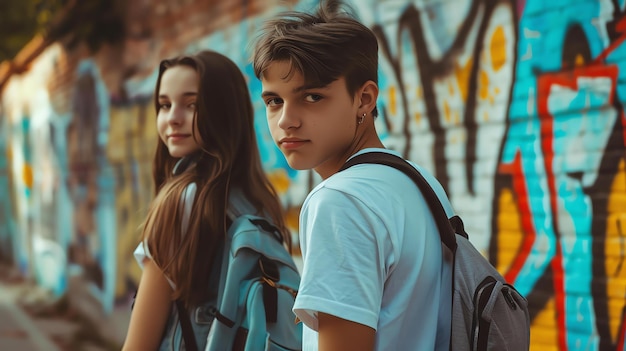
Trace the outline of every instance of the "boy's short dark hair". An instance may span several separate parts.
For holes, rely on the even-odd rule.
[[[276,61],[288,61],[293,69],[286,78],[296,70],[302,74],[307,85],[323,87],[341,77],[345,78],[348,91],[351,95],[368,80],[378,83],[378,45],[376,37],[372,31],[356,19],[341,1],[322,0],[316,14],[292,11],[284,12],[265,23],[260,34],[255,43],[253,53],[253,66],[256,77],[260,79],[270,64]],[[377,117],[377,108],[371,113]]]

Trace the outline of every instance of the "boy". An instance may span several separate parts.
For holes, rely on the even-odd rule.
[[[403,173],[387,166],[364,164],[337,172],[352,155],[374,151],[392,152],[385,149],[375,130],[377,91],[378,46],[376,38],[370,30],[341,9],[340,1],[322,1],[317,13],[288,12],[266,23],[254,47],[253,63],[256,76],[260,79],[270,132],[292,169],[314,169],[324,180],[306,197],[300,217],[300,229],[303,264],[302,280],[293,311],[304,324],[303,350],[449,350],[451,289],[449,279],[442,279],[442,272],[450,269],[443,261],[441,243],[435,222],[423,197],[414,183]],[[449,216],[454,214],[443,189],[432,176],[421,170],[438,194]]]

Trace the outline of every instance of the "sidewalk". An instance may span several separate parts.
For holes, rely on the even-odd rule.
[[[89,337],[100,345],[102,350],[119,351],[125,339],[130,319],[131,309],[131,301],[121,304],[116,304],[110,314],[105,314],[101,305],[90,292],[87,285],[81,278],[76,277],[69,280],[67,295],[69,298],[69,309],[79,316],[83,324],[89,327],[84,327],[84,332],[90,334]]]
[[[0,350],[39,350],[60,351],[59,347],[50,339],[50,335],[46,335],[22,309],[15,305],[17,299],[16,290],[0,282]]]
[[[12,269],[0,263],[0,351],[119,351],[125,338],[130,318],[130,302],[118,304],[110,314],[105,314],[100,305],[89,291],[87,285],[79,278],[70,278],[65,296],[56,299],[48,292],[38,287],[34,283],[24,279]],[[302,263],[301,257],[294,257],[297,266],[301,271]]]
[[[121,346],[121,329],[126,327],[124,323],[128,318],[124,313],[118,313],[117,319],[108,318],[97,323],[92,322],[77,305],[80,301],[72,301],[65,296],[56,299],[48,292],[23,279],[13,271],[5,266],[0,266],[0,350],[11,351],[118,351]],[[102,330],[119,330],[118,335],[111,335],[107,339]]]

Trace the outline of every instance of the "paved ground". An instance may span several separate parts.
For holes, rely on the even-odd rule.
[[[100,318],[95,321],[86,317],[84,309],[80,308],[81,299],[74,299],[70,304],[68,296],[57,299],[15,274],[5,267],[0,267],[0,351],[108,351],[119,350],[122,342],[130,313],[125,308],[121,308],[105,318]]]
[[[13,303],[15,298],[5,286],[0,286],[0,350],[43,350],[58,351],[59,348],[46,333],[42,332],[32,319]]]
[[[89,292],[88,287],[78,279],[69,279],[67,293],[61,298],[55,298],[49,293],[36,286],[5,265],[0,264],[0,351],[119,351],[125,337],[130,317],[130,302],[119,304],[111,314],[104,314],[99,304]],[[300,270],[302,266],[300,257],[293,257]]]

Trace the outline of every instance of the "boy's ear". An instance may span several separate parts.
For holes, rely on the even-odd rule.
[[[357,98],[358,98],[360,102],[359,109],[359,115],[365,113],[369,114],[375,109],[379,90],[377,84],[371,80],[366,81],[359,91]]]

